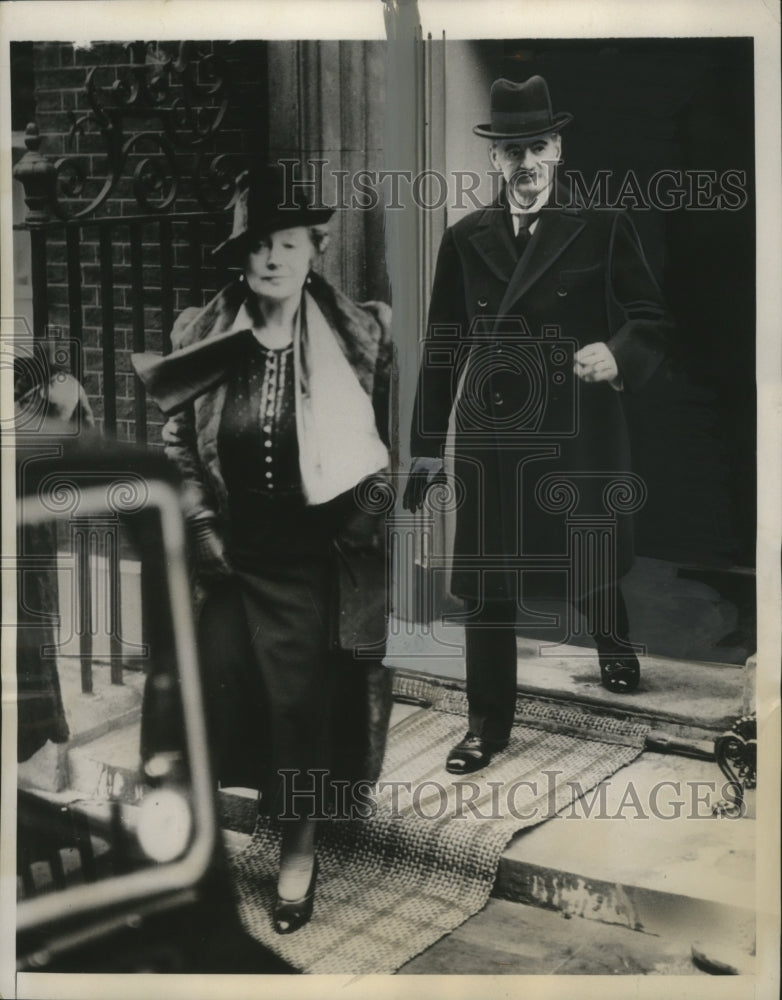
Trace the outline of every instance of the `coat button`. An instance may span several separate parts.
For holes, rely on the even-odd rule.
[[[479,308],[486,308],[488,305],[488,300],[482,297],[477,300],[477,304]]]
[[[502,405],[504,401],[502,394],[498,391],[494,391],[492,395],[493,402],[497,405]]]
[[[567,289],[563,287],[559,287],[556,292],[557,296],[564,298],[568,295],[568,293]]]

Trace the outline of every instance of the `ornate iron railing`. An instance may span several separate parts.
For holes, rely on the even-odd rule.
[[[125,46],[130,62],[116,68],[117,78],[108,86],[100,86],[101,65],[86,69],[80,100],[87,110],[68,113],[67,153],[56,158],[45,155],[45,140],[34,121],[26,127],[25,153],[14,168],[14,176],[23,186],[28,215],[16,228],[29,231],[34,335],[42,339],[51,323],[52,257],[65,261],[63,283],[68,310],[53,325],[68,326],[70,337],[84,347],[85,326],[100,326],[101,371],[102,387],[97,396],[104,432],[117,433],[116,354],[119,339],[115,291],[124,286],[128,349],[146,349],[145,300],[155,297],[164,352],[177,306],[200,303],[208,264],[200,251],[212,228],[223,220],[233,197],[233,179],[245,162],[243,154],[216,151],[229,106],[231,83],[225,61],[216,52],[200,52],[190,43],[178,43],[175,55],[164,55],[156,44],[134,42]],[[147,441],[146,406],[142,388],[127,366],[122,372],[134,381],[134,413],[123,415],[139,443]],[[82,252],[88,237],[97,243],[97,268]],[[85,269],[96,290],[90,303],[84,300]],[[89,371],[81,349],[74,358],[74,373]],[[219,275],[212,270],[206,287],[217,288]],[[128,248],[118,263],[118,247]],[[92,308],[89,323],[85,319],[86,308]],[[151,297],[150,287],[160,290]]]
[[[167,55],[157,43],[133,42],[124,47],[128,61],[110,67],[115,80],[101,84],[108,65],[86,67],[76,110],[61,116],[67,124],[63,151],[47,156],[47,138],[33,121],[25,128],[25,152],[12,172],[23,188],[27,216],[14,227],[29,233],[34,339],[44,343],[68,335],[71,373],[88,381],[90,399],[105,434],[132,437],[139,444],[147,444],[150,422],[143,388],[129,366],[129,353],[154,347],[168,352],[175,313],[188,304],[202,305],[204,297],[224,283],[225,276],[212,267],[202,248],[219,241],[233,195],[233,179],[247,161],[241,150],[226,151],[223,132],[235,95],[227,63],[218,52],[181,41]],[[75,623],[79,635],[83,692],[92,691],[92,624],[87,620]],[[83,552],[79,577],[78,607],[90,608],[91,555]],[[117,606],[119,573],[112,573],[112,605]],[[121,684],[121,671],[112,659],[112,682]]]
[[[200,210],[210,212],[225,209],[233,196],[233,179],[238,171],[237,156],[208,149],[209,144],[218,134],[229,106],[230,80],[225,61],[216,53],[191,53],[192,43],[180,42],[176,57],[163,55],[148,43],[133,42],[125,46],[130,60],[110,86],[99,86],[100,66],[87,68],[82,95],[88,108],[84,113],[68,112],[67,154],[52,161],[40,153],[41,137],[36,124],[28,124],[25,141],[28,151],[13,172],[23,184],[29,212],[26,223],[39,226],[54,216],[63,220],[93,218],[114,192],[133,159],[131,189],[139,209],[147,214],[168,211],[181,195],[184,177],[190,178],[190,196]],[[97,151],[83,141],[98,135],[104,170],[96,171]],[[86,193],[91,181],[99,189],[95,195]],[[147,127],[133,129],[140,119],[147,121]],[[87,144],[89,153],[79,147]]]

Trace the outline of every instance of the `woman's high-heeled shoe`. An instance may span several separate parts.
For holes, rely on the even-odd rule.
[[[630,693],[638,687],[640,680],[640,667],[637,657],[633,654],[623,654],[621,655],[603,655],[599,656],[601,675],[601,683],[608,690],[614,693]]]
[[[286,934],[293,933],[308,922],[312,916],[318,868],[317,857],[313,863],[312,875],[305,895],[296,900],[288,900],[277,895],[273,913],[273,920],[275,931],[279,934]]]

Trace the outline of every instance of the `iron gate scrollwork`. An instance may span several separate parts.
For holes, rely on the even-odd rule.
[[[182,172],[176,149],[189,146],[196,154],[191,173],[194,197],[203,211],[223,210],[231,199],[236,168],[229,156],[206,151],[205,144],[218,133],[227,111],[230,80],[226,63],[215,53],[201,54],[195,64],[187,57],[188,43],[180,42],[176,58],[165,55],[151,45],[137,42],[127,46],[131,61],[124,76],[120,76],[108,87],[100,88],[97,81],[99,66],[88,69],[84,91],[90,110],[82,115],[69,111],[71,126],[68,138],[71,145],[91,130],[99,132],[106,152],[107,176],[99,193],[73,215],[56,196],[53,209],[63,218],[90,216],[105,202],[118,183],[129,157],[146,143],[160,147],[157,156],[144,154],[133,170],[133,194],[140,207],[148,212],[165,211],[178,199]],[[80,198],[86,181],[84,160],[67,156],[55,162],[55,175],[59,186],[69,199]],[[128,125],[143,115],[159,119],[160,131],[148,129],[128,133]],[[210,82],[198,84],[201,75],[206,75]]]
[[[132,191],[139,210],[151,213],[167,211],[181,195],[182,178],[190,176],[190,195],[200,210],[210,212],[226,209],[233,195],[233,179],[240,168],[234,156],[206,148],[216,138],[227,113],[232,88],[227,64],[216,52],[196,53],[196,60],[189,58],[194,43],[180,42],[176,57],[164,55],[153,43],[127,43],[128,65],[118,68],[118,76],[109,86],[99,86],[101,65],[86,69],[82,95],[88,111],[68,111],[67,154],[51,162],[39,153],[41,137],[36,124],[27,125],[26,146],[33,155],[24,157],[14,172],[34,201],[27,223],[38,224],[48,221],[49,213],[41,214],[43,207],[63,221],[93,217],[116,190],[130,158],[141,157],[133,168]],[[90,197],[84,193],[91,180],[99,186],[98,193]],[[96,135],[100,137],[100,147],[85,141]],[[154,153],[143,153],[143,144],[158,148]],[[100,153],[105,170],[95,168]],[[148,127],[132,127],[142,119]]]
[[[30,233],[34,337],[43,338],[51,325],[65,326],[82,348],[74,359],[73,374],[91,371],[83,349],[100,349],[100,382],[89,389],[103,411],[98,415],[107,434],[117,434],[117,350],[137,351],[160,346],[165,353],[175,312],[189,304],[202,304],[206,270],[210,289],[217,290],[219,277],[202,257],[202,244],[218,241],[209,228],[224,222],[233,197],[233,178],[246,164],[246,151],[219,151],[229,109],[237,105],[227,61],[216,51],[201,51],[193,43],[179,42],[174,55],[163,52],[157,43],[134,42],[124,46],[127,62],[117,66],[96,65],[86,69],[77,111],[67,111],[66,154],[53,159],[45,154],[46,139],[33,121],[26,127],[25,152],[13,172],[24,188],[27,216],[17,227]],[[121,417],[127,437],[133,424],[137,443],[147,442],[147,416],[143,390],[126,363],[119,371],[133,384],[133,406],[125,402]],[[148,345],[149,309],[155,307],[162,343]],[[101,73],[110,70],[116,77],[109,85],[100,85]],[[53,317],[64,298],[68,313]],[[242,146],[240,133],[233,129],[229,135]],[[52,275],[64,258],[64,274]]]
[[[739,717],[730,728],[715,740],[714,755],[717,763],[724,776],[728,779],[730,796],[722,799],[715,805],[713,811],[714,815],[734,818],[746,815],[745,791],[756,789],[757,779],[757,715],[753,714]]]

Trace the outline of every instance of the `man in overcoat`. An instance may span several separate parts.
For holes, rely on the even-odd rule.
[[[553,113],[546,82],[538,75],[521,84],[498,79],[491,88],[491,121],[472,130],[491,141],[490,159],[503,178],[502,192],[490,207],[475,211],[445,231],[437,260],[412,425],[412,466],[404,501],[409,510],[420,508],[427,486],[443,476],[443,454],[451,416],[455,425],[454,472],[457,506],[451,590],[466,601],[465,634],[469,730],[445,762],[450,773],[467,773],[483,767],[508,741],[516,703],[516,618],[526,599],[564,597],[582,613],[598,650],[603,685],[621,694],[636,689],[641,671],[630,641],[627,611],[617,582],[633,563],[631,510],[642,501],[643,484],[630,474],[630,450],[622,397],[641,389],[665,355],[671,326],[631,220],[621,211],[573,206],[555,178],[562,152],[561,133],[573,116]],[[611,531],[572,532],[580,519]]]

